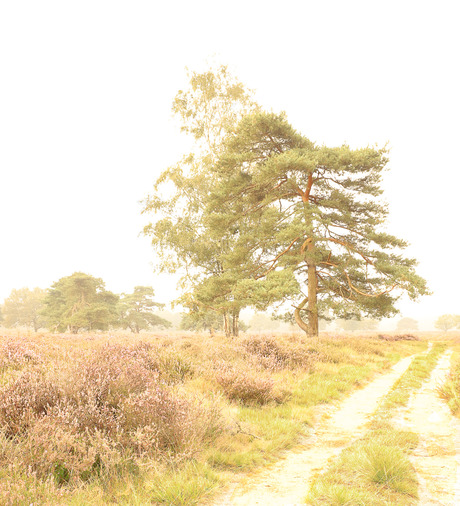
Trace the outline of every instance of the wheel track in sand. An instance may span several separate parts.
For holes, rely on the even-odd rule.
[[[407,369],[415,355],[400,360],[390,371],[379,376],[363,388],[354,392],[337,406],[329,409],[327,419],[320,422],[312,434],[304,438],[300,447],[287,453],[280,461],[230,486],[221,494],[206,504],[210,506],[302,506],[312,478],[327,465],[329,459],[337,455],[355,440],[363,435],[368,418],[376,409],[380,401]]]
[[[395,426],[418,433],[420,438],[420,443],[411,456],[410,459],[417,473],[419,484],[419,504],[423,506],[460,506],[460,421],[452,416],[446,403],[441,400],[437,394],[436,388],[444,382],[450,370],[450,359],[453,352],[449,350],[441,356],[429,379],[411,397],[407,406],[401,410],[394,420]]]

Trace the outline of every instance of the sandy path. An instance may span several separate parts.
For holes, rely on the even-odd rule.
[[[448,407],[437,395],[435,390],[445,379],[450,369],[450,359],[452,352],[448,351],[440,359],[429,380],[411,398],[407,406],[395,420],[396,425],[420,434],[420,443],[412,456],[411,461],[417,472],[420,485],[419,490],[420,504],[424,506],[460,506],[460,422],[452,416]]]
[[[282,460],[258,473],[247,478],[243,481],[232,485],[226,492],[209,503],[215,506],[254,506],[258,505],[271,506],[303,506],[310,480],[326,465],[328,460],[339,453],[355,439],[363,435],[367,417],[375,411],[381,398],[386,394],[394,383],[408,368],[413,357],[406,357],[399,362],[387,373],[380,376],[365,387],[346,398],[340,405],[329,410],[330,417],[319,426],[313,435],[309,435],[298,450],[289,452]]]

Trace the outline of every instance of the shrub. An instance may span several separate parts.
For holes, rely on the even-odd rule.
[[[168,455],[187,456],[193,453],[205,442],[213,439],[221,430],[221,418],[220,411],[216,405],[205,405],[203,401],[173,394],[160,385],[155,385],[139,395],[129,397],[123,404],[123,411],[125,419],[125,428],[129,435],[130,444],[142,452],[160,452]]]
[[[303,346],[298,344],[284,345],[275,340],[274,338],[266,336],[251,336],[242,341],[243,347],[251,354],[256,357],[258,362],[265,368],[269,370],[291,369],[300,368],[312,370],[319,354],[312,350],[307,349]]]
[[[237,400],[247,404],[264,404],[276,398],[273,390],[274,386],[274,382],[269,378],[265,378],[261,376],[256,376],[245,370],[232,367],[226,364],[222,364],[216,367],[215,374],[215,379],[220,386],[227,397],[232,400]]]
[[[38,345],[24,339],[8,339],[0,344],[0,370],[9,367],[16,367],[28,364],[37,364],[43,362],[42,354]]]
[[[405,340],[414,341],[418,341],[421,339],[411,334],[390,335],[379,334],[378,337],[379,339],[387,341],[401,341]]]
[[[36,371],[30,371],[23,374],[10,384],[0,390],[0,425],[4,427],[5,433],[10,437],[20,434],[26,431],[35,419],[45,416],[50,409],[58,403],[61,397],[61,393],[58,387],[45,379],[43,373]]]

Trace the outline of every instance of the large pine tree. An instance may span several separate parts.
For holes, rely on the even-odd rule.
[[[387,233],[384,228],[388,208],[381,200],[381,176],[388,161],[385,149],[366,148],[354,150],[345,145],[337,148],[318,146],[294,130],[284,116],[259,112],[243,118],[236,131],[228,139],[215,168],[213,191],[207,196],[207,207],[204,215],[212,228],[232,234],[234,247],[227,257],[228,264],[233,265],[240,281],[233,288],[233,297],[253,300],[253,305],[266,306],[278,301],[291,301],[296,322],[310,336],[318,335],[318,318],[383,318],[397,313],[395,302],[404,291],[412,300],[428,292],[425,282],[414,270],[417,261],[405,257],[400,253],[406,246],[406,242]],[[238,270],[237,256],[245,256],[245,264]]]

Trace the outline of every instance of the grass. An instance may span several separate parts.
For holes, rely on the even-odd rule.
[[[376,337],[327,337],[311,340],[297,335],[245,336],[235,340],[191,334],[126,335],[122,334],[52,335],[20,335],[15,333],[0,338],[0,504],[197,504],[235,473],[246,472],[275,460],[282,451],[292,447],[314,422],[314,408],[319,404],[330,403],[372,379],[375,374],[388,368],[400,358],[423,349],[427,343],[419,341],[384,342]]]
[[[420,387],[429,376],[445,346],[441,343],[436,343],[428,354],[421,354],[414,359],[408,369],[393,386],[376,411],[368,425],[369,429],[365,435],[343,451],[338,458],[312,485],[306,500],[307,504],[318,506],[322,505],[335,506],[341,505],[386,506],[397,504],[403,506],[416,504],[418,483],[415,473],[407,455],[418,445],[418,436],[410,431],[396,430],[390,422],[395,410],[406,405],[412,392]]]
[[[458,338],[453,340],[453,352],[450,372],[445,382],[437,388],[438,394],[447,404],[453,415],[460,417],[460,338]]]

